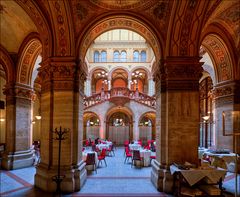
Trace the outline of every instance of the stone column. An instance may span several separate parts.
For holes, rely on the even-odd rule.
[[[139,138],[139,123],[138,125],[139,121],[139,117],[137,113],[135,113],[135,116],[133,124],[133,140],[138,140]]]
[[[216,148],[224,148],[233,151],[235,150],[235,143],[232,136],[223,136],[222,123],[222,114],[224,110],[227,114],[227,112],[236,111],[240,111],[240,91],[239,93],[240,85],[240,81],[232,81],[224,83],[218,84],[214,87],[213,93],[215,102],[215,113],[214,122],[216,130]],[[226,122],[226,130],[230,131],[235,130],[234,126],[237,126],[230,122],[230,125]],[[240,136],[236,136],[235,138],[237,141],[237,153],[240,153]],[[227,121],[231,121],[232,119],[226,118],[226,121]],[[232,128],[228,128],[231,124]]]
[[[108,90],[111,90],[111,76],[108,76]]]
[[[90,78],[87,78],[85,84],[86,84],[85,88],[85,92],[86,96],[91,96],[91,82]]]
[[[104,118],[102,117],[100,117],[100,126],[99,135],[101,139],[105,139],[106,137],[106,123],[104,122]]]
[[[173,180],[168,167],[173,163],[183,163],[187,161],[194,164],[198,164],[198,144],[199,122],[199,80],[202,72],[201,63],[198,62],[200,58],[190,57],[170,57],[160,63],[160,70],[155,74],[156,88],[156,133],[157,159],[152,164],[151,180],[158,190],[168,193],[172,192]]]
[[[149,78],[148,83],[148,94],[149,96],[153,96],[154,92],[154,82],[152,78]]]
[[[86,179],[87,173],[86,175],[85,164],[82,159],[83,118],[83,93],[85,74],[80,69],[81,65],[76,65],[74,58],[66,57],[56,57],[43,61],[39,74],[42,79],[41,102],[41,112],[42,116],[41,123],[42,127],[41,134],[41,147],[40,149],[41,161],[36,170],[35,179],[35,186],[45,191],[52,192],[56,191],[56,183],[51,180],[53,176],[57,175],[58,163],[58,148],[59,142],[53,139],[55,136],[54,132],[55,128],[59,129],[59,127],[66,128],[71,131],[65,135],[66,139],[62,141],[61,162],[60,170],[62,175],[66,175],[61,184],[61,191],[66,192],[75,192],[80,190]]]
[[[9,170],[31,166],[33,165],[33,150],[30,149],[32,143],[30,131],[31,131],[31,105],[32,100],[35,96],[31,87],[20,84],[7,84],[4,92],[6,95],[6,131],[7,129],[6,136],[6,151],[3,156],[2,163],[2,168]]]

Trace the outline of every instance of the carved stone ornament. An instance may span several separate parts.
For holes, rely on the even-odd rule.
[[[36,95],[31,87],[28,87],[21,84],[18,84],[14,86],[6,86],[6,89],[5,87],[4,92],[5,96],[6,94],[7,100],[10,99],[10,100],[14,98],[20,98],[27,99],[33,101],[36,99]]]

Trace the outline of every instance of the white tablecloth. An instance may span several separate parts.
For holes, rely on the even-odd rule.
[[[176,172],[180,172],[183,176],[185,179],[189,184],[191,186],[195,184],[201,180],[205,178],[208,183],[215,183],[215,184],[222,178],[223,181],[227,172],[224,170],[216,169],[212,168],[201,170],[203,169],[196,169],[182,170],[178,168],[174,165],[171,165],[170,168],[171,174],[173,174]]]
[[[139,150],[141,147],[141,145],[136,143],[132,144],[129,144],[130,151],[131,150]]]
[[[105,149],[109,149],[111,144],[109,143],[105,144],[97,144],[96,147],[101,150],[105,148]]]

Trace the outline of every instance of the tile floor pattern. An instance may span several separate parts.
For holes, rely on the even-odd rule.
[[[118,147],[115,153],[115,157],[106,157],[107,167],[106,167],[103,161],[97,170],[97,173],[94,172],[88,175],[87,181],[81,191],[67,195],[62,196],[81,197],[85,196],[88,197],[108,197],[112,196],[117,197],[163,197],[171,196],[164,193],[158,192],[152,184],[150,178],[151,167],[145,167],[139,168],[133,167],[132,169],[130,163],[124,164],[123,148]],[[1,171],[0,176],[0,196],[32,197],[39,196],[44,197],[53,196],[53,194],[47,193],[40,190],[34,187],[34,181],[35,167],[31,167],[27,168],[10,171]],[[227,192],[224,196],[233,196],[234,190],[234,175],[229,173],[228,173],[227,177],[224,182],[223,186],[225,187]],[[239,177],[239,183],[240,181],[240,175]]]

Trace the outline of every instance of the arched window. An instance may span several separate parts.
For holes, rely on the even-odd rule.
[[[134,51],[133,56],[133,60],[134,62],[138,62],[139,60],[139,52],[138,51]]]
[[[101,62],[107,62],[107,52],[106,51],[102,51],[101,54]]]
[[[119,51],[114,51],[114,57],[113,61],[115,62],[119,62]]]
[[[146,51],[141,51],[141,62],[146,62]]]
[[[98,51],[95,51],[94,54],[94,62],[99,62],[99,57],[100,55]]]
[[[126,51],[122,51],[121,54],[121,62],[126,62],[127,59],[127,55]]]

